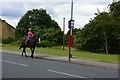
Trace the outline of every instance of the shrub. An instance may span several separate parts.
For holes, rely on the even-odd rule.
[[[56,46],[58,44],[56,42],[52,41],[43,40],[43,41],[40,42],[42,43],[39,43],[38,47],[49,47]]]
[[[15,41],[11,43],[10,44],[14,46],[20,46],[21,45],[21,41],[20,40],[16,40],[18,41]]]
[[[6,39],[2,39],[2,43],[4,44],[8,44],[14,42],[16,40],[12,38],[8,38]]]

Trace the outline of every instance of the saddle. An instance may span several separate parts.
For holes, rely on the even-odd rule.
[[[22,44],[26,44],[24,45],[29,44],[31,44],[33,41],[31,37],[28,41],[27,37],[23,37],[22,40]]]
[[[20,49],[24,46],[34,46],[35,44],[35,39],[36,41],[35,37],[33,37],[29,40],[26,42],[27,38],[28,37],[23,37],[21,43],[21,45],[19,49]],[[26,43],[26,44],[25,45],[25,43]]]
[[[28,41],[26,38],[25,42],[27,40],[26,44],[29,44],[27,45],[32,44],[33,44],[33,38],[30,38]]]

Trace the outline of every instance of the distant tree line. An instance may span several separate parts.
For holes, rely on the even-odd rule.
[[[74,47],[80,50],[82,50],[96,52],[101,53],[99,52],[106,53],[110,53],[114,54],[116,53],[120,53],[120,0],[119,2],[113,3],[109,5],[109,12],[101,12],[95,13],[96,17],[95,15],[94,19],[91,19],[88,24],[85,25],[84,28],[77,30],[75,29],[73,34],[74,36]]]

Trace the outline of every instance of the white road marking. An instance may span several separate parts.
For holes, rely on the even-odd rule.
[[[13,62],[4,60],[0,60],[0,61],[12,64],[14,64],[27,67],[29,65],[18,63]]]
[[[48,69],[47,71],[55,73],[61,74],[74,77],[79,78],[86,78],[81,76],[70,74],[62,72],[54,71],[55,70],[50,70]]]

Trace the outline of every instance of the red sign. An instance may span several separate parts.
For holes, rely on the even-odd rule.
[[[71,34],[69,37],[69,47],[72,47],[73,42],[73,38]]]

